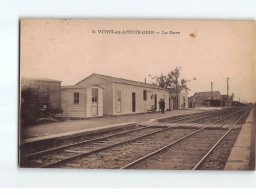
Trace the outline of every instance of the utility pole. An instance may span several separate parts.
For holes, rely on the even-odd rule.
[[[229,97],[229,79],[233,79],[228,77],[227,78],[227,94]]]
[[[228,76],[227,81],[227,95],[229,95],[229,80],[230,78]]]

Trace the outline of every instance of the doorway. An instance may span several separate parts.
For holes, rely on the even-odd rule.
[[[155,94],[154,99],[155,103],[154,101],[155,106],[155,110],[157,110],[157,94]]]
[[[98,89],[96,88],[92,88],[92,116],[97,116],[98,114]]]
[[[136,112],[136,94],[134,93],[132,93],[132,112]]]

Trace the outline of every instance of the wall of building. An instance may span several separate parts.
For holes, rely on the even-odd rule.
[[[86,117],[85,111],[86,109],[86,90],[84,89],[62,89],[61,92],[61,108],[63,111],[62,113],[57,115],[57,116],[62,117],[69,117],[82,118]],[[79,93],[79,102],[78,104],[74,104],[74,93]]]
[[[177,97],[176,93],[169,93],[170,103],[170,108],[168,109],[173,110],[174,110],[178,109],[177,104]]]
[[[164,90],[160,90],[151,88],[142,87],[130,85],[118,83],[114,83],[113,88],[113,115],[120,115],[125,114],[140,113],[147,112],[147,110],[151,110],[155,103],[154,95],[156,94],[157,96],[157,111],[159,111],[159,101],[162,97],[165,101],[165,109],[166,111],[169,107],[169,95],[168,91]],[[136,108],[134,113],[132,110],[132,93],[135,93],[136,101]],[[117,94],[119,90],[121,93],[121,111],[119,114],[118,109],[119,111],[117,100],[118,95]],[[147,100],[143,100],[143,90],[147,90]]]
[[[194,106],[197,107],[205,106],[209,107],[210,106],[210,102],[205,100],[207,99],[204,97],[197,96],[196,98],[195,96],[195,102]]]
[[[95,86],[83,89],[62,89],[61,92],[61,100],[62,98],[61,109],[64,111],[56,116],[61,117],[71,117],[76,118],[95,117],[93,116],[92,115],[92,89],[97,87],[98,91],[98,108],[97,106],[98,115],[96,116],[103,116],[103,89],[99,87]],[[79,103],[75,104],[74,101],[74,93],[79,93]]]
[[[105,79],[99,78],[101,77],[94,76],[90,76],[76,85],[78,87],[82,87],[90,85],[97,85],[103,88],[103,105],[104,103],[103,110],[103,115],[113,115],[113,83]]]
[[[178,105],[178,109],[188,109],[188,94],[186,90],[184,89],[182,89],[179,94],[178,97],[179,95],[179,101],[178,99],[179,104]]]
[[[188,109],[188,94],[184,87],[178,94],[178,103],[176,99],[177,98],[177,94],[174,92],[170,92],[170,101],[172,104],[170,107],[171,110],[176,109]]]

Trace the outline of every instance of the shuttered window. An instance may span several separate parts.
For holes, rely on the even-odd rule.
[[[74,94],[74,104],[79,104],[79,93],[77,92],[75,93]]]

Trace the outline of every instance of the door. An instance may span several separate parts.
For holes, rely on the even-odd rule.
[[[155,110],[157,110],[157,95],[156,93],[154,99],[155,103],[154,101],[155,106]]]
[[[121,113],[121,91],[117,91],[117,100],[116,105],[117,113]]]
[[[96,88],[92,88],[92,116],[97,116],[98,114],[98,89]]]
[[[170,101],[170,110],[173,110],[174,108],[173,102],[173,98],[171,98]]]
[[[134,93],[132,93],[132,112],[136,112],[136,94]]]

